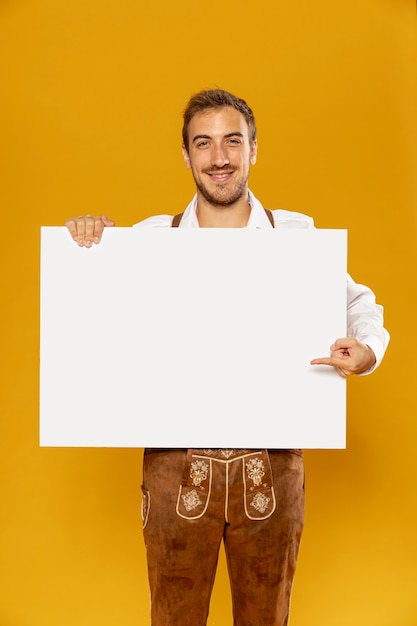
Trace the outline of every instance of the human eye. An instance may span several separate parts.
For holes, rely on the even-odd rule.
[[[229,146],[230,145],[237,146],[241,144],[242,143],[240,138],[238,137],[232,137],[228,139]]]
[[[197,140],[195,143],[196,148],[200,149],[204,149],[208,147],[209,145],[209,141],[206,139],[199,139],[201,140]]]

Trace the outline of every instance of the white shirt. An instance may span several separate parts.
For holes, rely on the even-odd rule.
[[[364,373],[370,374],[380,363],[383,357],[389,341],[389,335],[383,326],[383,307],[376,303],[374,294],[368,287],[354,282],[351,277],[347,274],[347,336],[353,336],[370,347],[374,352],[376,359],[375,365]],[[301,229],[314,228],[314,222],[312,218],[300,213],[279,209],[272,211],[275,228]],[[251,208],[251,212],[246,228],[273,228],[262,205],[249,190],[249,200]],[[179,228],[200,228],[196,213],[197,203],[197,195],[195,195],[183,214]],[[134,228],[150,227],[154,228],[163,227],[171,227],[173,216],[169,215],[157,215],[146,219],[134,225]]]

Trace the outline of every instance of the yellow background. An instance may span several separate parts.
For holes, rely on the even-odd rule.
[[[1,311],[0,534],[0,626],[135,626],[148,624],[148,590],[139,516],[141,450],[42,449],[38,447],[39,225],[60,225],[70,215],[106,212],[124,227],[158,212],[182,212],[194,189],[180,154],[181,112],[189,96],[201,88],[221,86],[245,98],[254,109],[259,129],[259,160],[251,175],[251,188],[269,208],[282,207],[314,215],[318,227],[347,227],[349,231],[350,270],[355,279],[372,287],[384,305],[392,342],[383,366],[372,377],[349,380],[347,451],[308,451],[306,455],[307,486],[306,525],[293,596],[291,626],[415,626],[417,622],[416,568],[416,437],[417,433],[415,273],[416,263],[417,153],[416,8],[414,0],[267,0],[257,3],[241,0],[219,3],[125,0],[2,0],[0,4]],[[228,586],[222,557],[208,626],[232,626]],[[80,360],[90,346],[79,345]],[[105,393],[105,384],[91,393]]]

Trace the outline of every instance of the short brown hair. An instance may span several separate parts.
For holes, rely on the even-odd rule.
[[[218,89],[212,89],[210,90],[204,90],[193,95],[190,99],[184,111],[183,116],[184,122],[182,132],[183,143],[187,151],[189,139],[188,132],[188,127],[191,120],[197,113],[210,109],[226,107],[232,107],[243,114],[249,128],[249,136],[251,144],[256,140],[256,128],[254,115],[252,111],[245,101],[224,90]]]

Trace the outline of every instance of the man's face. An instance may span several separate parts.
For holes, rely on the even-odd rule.
[[[183,146],[183,155],[187,167],[191,168],[198,191],[204,199],[212,205],[223,206],[230,206],[246,195],[248,191],[248,180],[250,165],[256,163],[257,142],[250,143],[248,126],[243,115],[232,107],[223,107],[215,109],[209,109],[195,115],[191,120],[188,127],[189,141],[189,147]]]

